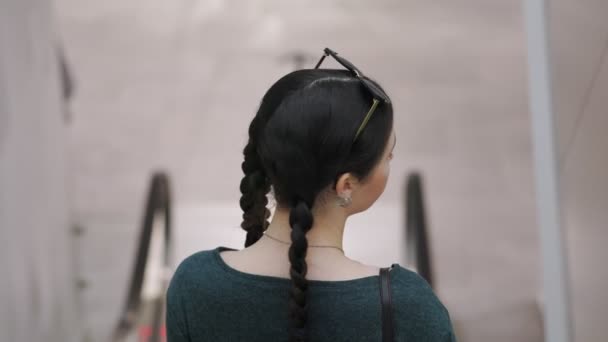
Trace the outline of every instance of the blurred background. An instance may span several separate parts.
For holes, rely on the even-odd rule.
[[[249,124],[265,91],[281,76],[297,68],[312,68],[326,46],[334,49],[383,85],[395,103],[395,128],[398,140],[387,190],[371,209],[348,220],[344,249],[350,257],[381,266],[396,262],[424,272],[451,314],[459,341],[546,341],[546,299],[554,284],[543,282],[542,272],[563,272],[570,336],[558,341],[601,342],[608,336],[608,305],[607,232],[608,214],[608,2],[600,0],[547,0],[549,46],[559,213],[563,243],[558,270],[546,270],[539,224],[536,166],[530,101],[524,1],[392,1],[331,0],[299,2],[272,0],[156,0],[0,0],[0,267],[0,341],[108,341],[120,331],[139,342],[156,336],[157,314],[165,282],[179,262],[196,251],[223,246],[242,249],[245,239],[239,206],[242,154]]]

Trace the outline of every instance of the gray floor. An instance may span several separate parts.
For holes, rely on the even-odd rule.
[[[128,246],[133,244],[148,176],[157,167],[171,172],[176,202],[185,223],[176,226],[181,237],[212,237],[179,251],[182,256],[213,241],[229,241],[239,248],[238,206],[241,154],[248,124],[264,91],[273,81],[296,66],[289,55],[303,52],[310,66],[325,46],[334,48],[383,84],[395,102],[398,143],[389,186],[378,204],[378,211],[391,210],[393,219],[378,222],[397,233],[405,174],[418,169],[425,175],[429,216],[438,281],[438,292],[452,313],[462,341],[542,341],[542,316],[536,304],[539,294],[539,246],[535,220],[523,20],[519,1],[382,1],[371,6],[367,1],[311,1],[304,3],[273,1],[128,1],[56,0],[59,29],[77,81],[77,94],[72,106],[74,117],[70,127],[70,190],[75,222],[85,227],[86,233],[76,241],[82,262],[80,272],[90,285],[83,292],[83,304],[94,339],[99,337],[117,312],[132,255]],[[387,253],[366,252],[356,238],[368,234],[357,229],[351,240],[353,252],[369,261],[382,262],[402,256],[399,244]],[[224,208],[235,215],[211,221],[208,217],[209,208]],[[576,125],[566,125],[559,138],[569,136]],[[353,224],[363,230],[372,213]],[[223,233],[208,227],[211,222],[231,233]],[[199,227],[190,219],[200,217]],[[583,75],[580,84],[571,87],[584,88]]]

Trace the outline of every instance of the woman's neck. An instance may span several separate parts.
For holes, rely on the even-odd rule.
[[[343,249],[343,237],[344,229],[347,217],[337,211],[326,211],[324,212],[313,212],[314,220],[312,228],[308,231],[306,235],[309,246],[333,246]],[[285,242],[291,242],[291,228],[289,224],[289,209],[277,207],[266,233],[275,238]]]

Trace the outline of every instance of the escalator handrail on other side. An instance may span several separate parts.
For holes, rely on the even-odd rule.
[[[408,263],[416,268],[416,270],[432,287],[434,283],[430,243],[429,239],[423,192],[422,176],[418,172],[413,172],[407,176],[406,191],[406,242],[408,258]]]

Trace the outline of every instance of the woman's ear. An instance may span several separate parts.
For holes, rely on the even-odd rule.
[[[338,179],[336,183],[335,190],[337,195],[340,196],[344,195],[345,196],[350,196],[359,185],[359,181],[356,176],[351,173],[343,173]]]

